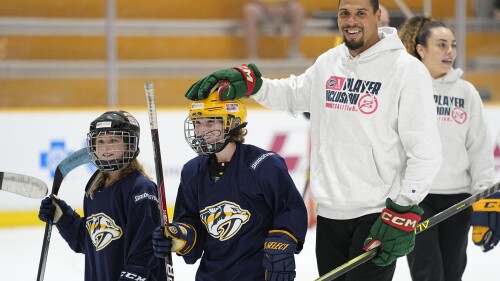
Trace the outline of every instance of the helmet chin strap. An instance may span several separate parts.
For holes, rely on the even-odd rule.
[[[232,129],[228,132],[228,136],[222,146],[213,153],[217,153],[223,150],[230,142],[231,137],[237,135],[240,129],[245,128],[248,123],[249,122],[245,122],[241,124]]]

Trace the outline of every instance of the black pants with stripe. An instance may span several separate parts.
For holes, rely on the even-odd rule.
[[[413,281],[461,281],[467,262],[466,250],[468,242],[468,233],[470,228],[471,208],[467,208],[423,232],[419,233],[416,237],[416,244],[414,249],[407,257],[411,275]],[[425,212],[421,219],[424,220],[437,214],[455,204],[471,196],[470,194],[459,194],[449,195],[429,194],[419,205]]]
[[[365,240],[368,236],[371,228],[376,220],[380,215],[380,213],[363,216],[355,219],[345,220],[334,220],[318,216],[317,221],[316,248],[317,265],[320,276],[325,274],[339,266],[364,253],[363,246]],[[350,271],[335,280],[354,281],[388,281],[392,280],[396,266],[396,262],[384,267],[380,267],[369,261],[368,261],[363,264]]]

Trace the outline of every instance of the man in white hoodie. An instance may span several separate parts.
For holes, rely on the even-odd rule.
[[[395,29],[389,27],[377,29],[377,25],[380,20],[380,11],[377,0],[339,0],[338,27],[344,38],[344,44],[329,50],[318,57],[313,65],[302,74],[284,79],[263,79],[258,68],[252,64],[215,72],[193,84],[185,95],[189,99],[202,99],[217,83],[226,83],[219,90],[219,98],[224,100],[251,96],[258,102],[266,107],[288,111],[292,113],[310,112],[311,128],[311,193],[317,204],[317,222],[316,255],[319,274],[323,275],[368,250],[378,246],[380,251],[378,256],[342,276],[340,280],[392,280],[396,259],[409,253],[414,247],[415,236],[413,230],[419,222],[423,210],[416,205],[427,195],[431,183],[441,164],[441,144],[437,128],[431,76],[423,64],[407,53]]]

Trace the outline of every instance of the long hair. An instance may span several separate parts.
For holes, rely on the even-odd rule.
[[[408,53],[412,55],[420,60],[422,60],[416,49],[417,45],[420,44],[425,47],[427,47],[428,39],[431,34],[431,29],[438,27],[442,27],[449,28],[442,22],[429,17],[420,16],[416,16],[407,20],[400,28],[398,34],[406,49]]]
[[[112,184],[127,176],[129,174],[134,171],[138,171],[148,178],[151,179],[151,178],[144,168],[142,164],[135,158],[128,166],[118,171],[121,172],[120,173],[118,178],[114,181],[109,184]],[[105,180],[109,177],[107,172],[98,171],[96,176],[91,183],[90,186],[86,192],[86,196],[93,199],[93,195],[96,190],[104,187]]]
[[[238,132],[230,137],[230,141],[237,143],[244,143],[245,141],[245,137],[247,134],[247,129],[243,128],[241,128]]]

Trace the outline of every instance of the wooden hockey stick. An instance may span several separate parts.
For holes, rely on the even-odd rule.
[[[146,82],[144,85],[148,109],[149,120],[150,124],[154,154],[155,168],[156,172],[158,195],[160,200],[161,222],[165,229],[168,227],[169,221],[167,209],[165,191],[161,155],[159,139],[157,116],[156,107],[154,97],[154,82]],[[171,253],[168,253],[165,262],[167,277],[167,281],[174,281],[174,273]]]
[[[500,190],[500,182],[494,183],[494,185],[463,200],[437,214],[418,224],[414,231],[416,235],[424,231],[433,226],[446,219],[471,206],[475,203],[483,199]],[[314,281],[328,281],[333,280],[351,270],[371,259],[377,255],[378,248],[375,248],[360,255],[352,259],[346,263],[332,270]]]
[[[90,156],[88,152],[87,148],[82,148],[61,161],[58,165],[55,171],[55,174],[51,192],[51,194],[57,195],[63,180],[66,175],[71,171],[79,166],[90,162]],[[44,280],[44,276],[50,242],[53,223],[52,220],[46,223],[43,242],[38,270],[37,281],[41,281]]]
[[[21,174],[12,173],[6,172],[0,172],[0,190],[6,191],[26,197],[35,199],[39,199],[43,198],[47,195],[48,189],[47,185],[41,180],[37,178]]]

